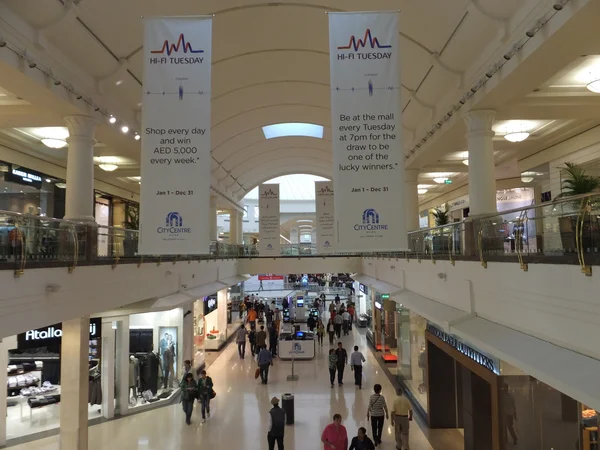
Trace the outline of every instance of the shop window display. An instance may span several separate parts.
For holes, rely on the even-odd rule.
[[[396,375],[411,393],[418,402],[425,412],[427,412],[427,362],[425,332],[427,325],[426,319],[402,307],[398,307],[396,314],[396,321],[398,341],[398,360],[395,372]]]

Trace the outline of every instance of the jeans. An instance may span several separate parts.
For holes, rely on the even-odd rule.
[[[384,420],[384,416],[371,416],[371,421],[373,440],[376,446],[381,443],[382,432]]]
[[[275,442],[277,442],[277,446],[278,450],[284,450],[283,440],[283,436],[279,437],[271,436],[269,433],[267,436],[269,448],[269,450],[274,450],[275,446]]]
[[[208,394],[201,394],[199,400],[201,403],[202,418],[204,419],[206,418],[206,414],[210,414],[210,395]]]
[[[344,335],[348,335],[349,334],[350,326],[350,321],[348,321],[344,320],[343,325],[343,329]]]
[[[335,329],[335,332],[338,338],[342,337],[341,336],[341,332],[342,326],[341,324],[336,324],[334,325]]]
[[[255,330],[256,328],[256,321],[252,321],[248,322],[250,323],[251,330]]]
[[[194,400],[192,399],[190,400],[183,400],[182,403],[182,407],[186,417],[186,423],[189,424],[191,420],[192,412],[193,412]]]
[[[240,357],[240,358],[244,358],[245,354],[246,343],[245,341],[243,342],[239,342],[237,343],[238,347],[238,353]]]
[[[256,351],[257,351],[255,342],[251,342],[250,345],[250,347],[252,355],[253,357],[256,353]]]
[[[269,348],[273,357],[277,355],[277,342],[276,340],[270,342],[270,346]]]
[[[327,333],[329,334],[329,341],[330,345],[333,345],[334,343],[334,336],[335,332],[331,332]]]
[[[263,383],[263,384],[267,384],[268,380],[268,376],[270,364],[259,365],[260,371],[260,376]]]
[[[338,383],[341,384],[343,383],[344,366],[345,365],[339,365],[337,366],[338,378]]]
[[[333,368],[329,368],[330,380],[330,384],[333,386],[335,379],[336,368],[335,367]]]
[[[317,334],[318,339],[318,343],[321,345],[323,345],[323,334]]]
[[[362,365],[354,365],[353,368],[354,371],[355,385],[359,385],[357,386],[362,387],[362,369],[363,369]]]

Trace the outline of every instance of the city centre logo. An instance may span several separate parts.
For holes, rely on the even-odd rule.
[[[202,63],[204,58],[199,56],[171,56],[174,54],[178,54],[180,53],[194,55],[204,53],[204,50],[198,49],[194,49],[191,43],[186,41],[184,34],[181,33],[176,43],[170,43],[168,39],[165,40],[161,48],[157,50],[151,50],[150,53],[153,54],[167,55],[160,57],[150,57],[150,64],[164,64],[168,63],[175,64],[195,64]]]
[[[380,224],[380,218],[378,214],[375,209],[370,208],[363,211],[362,217],[362,225],[358,224],[354,225],[354,231],[370,231],[387,230],[389,225]]]
[[[292,353],[299,354],[305,353],[302,349],[302,347],[300,343],[294,343]]]
[[[277,194],[270,188],[268,188],[261,192],[261,197],[264,198],[276,198],[277,196]]]
[[[331,246],[330,242],[329,241],[325,241],[323,245],[323,247],[328,248],[332,247]]]
[[[177,212],[169,212],[166,217],[165,226],[157,228],[157,233],[162,234],[167,233],[171,235],[177,235],[182,234],[191,233],[191,228],[183,228],[183,218],[181,214]]]
[[[380,51],[382,50],[391,49],[393,45],[387,44],[381,44],[378,38],[373,35],[370,29],[366,29],[363,39],[358,38],[354,35],[350,36],[349,41],[347,45],[338,46],[336,50],[343,51],[350,51],[350,53],[339,53],[337,56],[338,60],[352,60],[357,59],[361,60],[370,59],[391,59],[391,51]],[[360,51],[365,49],[368,51]]]

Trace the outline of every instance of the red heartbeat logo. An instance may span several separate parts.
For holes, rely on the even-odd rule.
[[[194,50],[189,42],[186,42],[185,38],[183,33],[181,33],[176,44],[169,44],[169,40],[165,40],[160,50],[152,50],[151,53],[156,54],[162,54],[166,53],[169,57],[173,53],[179,51],[181,47],[184,53],[204,53],[204,50]]]
[[[345,50],[354,49],[355,52],[360,48],[364,48],[368,42],[371,48],[381,48],[379,49],[387,48],[391,48],[391,45],[384,45],[380,44],[377,38],[372,37],[371,30],[367,28],[363,39],[358,39],[358,41],[354,35],[352,35],[349,42],[347,46],[342,46],[336,47],[340,50]]]

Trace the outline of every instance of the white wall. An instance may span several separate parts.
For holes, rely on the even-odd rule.
[[[598,276],[586,277],[581,272],[579,266],[569,265],[529,264],[528,273],[521,270],[518,263],[488,263],[488,268],[484,269],[479,262],[465,262],[457,261],[455,266],[440,260],[434,265],[428,259],[419,263],[414,260],[369,259],[364,261],[363,273],[400,287],[405,283],[405,289],[469,313],[473,304],[473,311],[480,317],[600,360],[600,295],[600,280]],[[446,274],[445,280],[439,277],[440,273]]]
[[[12,271],[6,270],[0,272],[0,338],[66,320],[114,309],[143,300],[162,297],[176,293],[180,288],[188,290],[205,284],[237,275],[235,260],[163,263],[159,266],[155,263],[147,263],[138,268],[136,264],[124,264],[112,269],[110,265],[100,266],[77,267],[71,275],[66,268],[40,269],[25,269],[25,273],[19,278],[14,278]],[[59,286],[58,292],[48,292],[45,288],[49,285]]]

